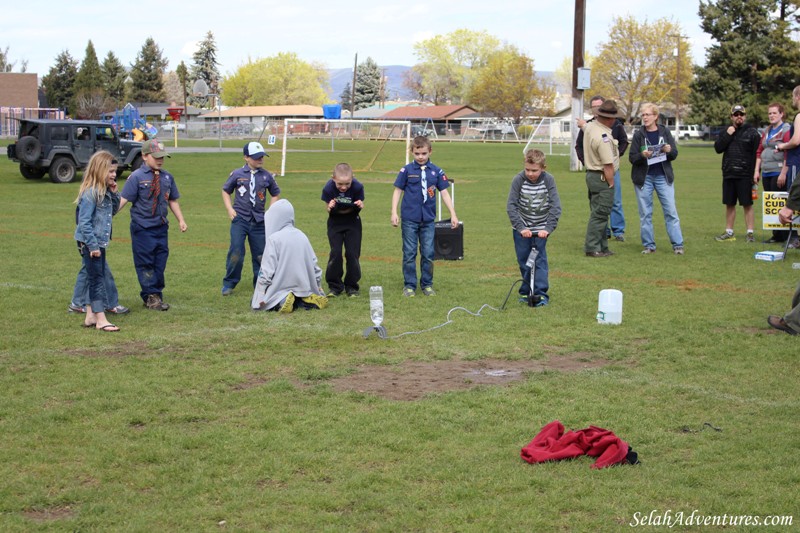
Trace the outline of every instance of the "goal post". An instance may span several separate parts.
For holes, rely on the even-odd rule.
[[[383,153],[386,146],[390,141],[400,143],[404,141],[404,164],[409,163],[409,153],[411,142],[411,121],[352,119],[308,119],[286,118],[283,123],[281,158],[281,176],[285,175],[287,168],[287,152],[303,152],[312,156],[327,153],[347,153],[357,164],[351,163],[354,169],[362,172],[371,171],[376,161]],[[330,171],[334,163],[328,168],[313,168],[308,171]]]

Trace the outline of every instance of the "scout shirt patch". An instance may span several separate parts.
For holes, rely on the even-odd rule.
[[[607,143],[611,141],[607,134],[603,133],[602,135],[602,139],[604,143]]]

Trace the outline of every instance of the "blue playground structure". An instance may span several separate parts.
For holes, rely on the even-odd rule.
[[[146,140],[155,136],[158,132],[157,128],[146,122],[142,119],[137,108],[128,102],[121,110],[117,109],[112,113],[105,114],[103,118],[107,122],[111,123],[121,138],[132,139],[138,141]]]

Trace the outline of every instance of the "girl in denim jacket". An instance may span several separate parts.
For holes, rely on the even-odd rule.
[[[76,241],[89,277],[89,292],[90,302],[87,307],[83,326],[106,332],[116,332],[121,329],[107,320],[104,305],[106,298],[103,281],[106,262],[105,251],[111,237],[112,217],[119,208],[120,197],[117,191],[116,175],[118,163],[110,152],[100,151],[92,156],[85,171],[76,202],[78,206],[78,222],[74,237]]]

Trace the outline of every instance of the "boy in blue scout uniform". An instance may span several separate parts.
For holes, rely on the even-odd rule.
[[[255,287],[265,245],[265,237],[264,216],[266,208],[266,192],[270,194],[270,206],[279,199],[280,190],[272,174],[263,168],[263,159],[266,154],[262,145],[257,142],[248,142],[243,149],[245,165],[231,172],[227,180],[222,187],[222,199],[231,222],[230,236],[231,240],[226,260],[226,274],[223,280],[222,289],[222,296],[230,295],[240,280],[245,257],[245,237],[249,242],[253,272],[253,286]],[[231,203],[231,194],[235,197]]]
[[[424,295],[429,296],[435,295],[433,288],[433,269],[435,226],[435,191],[439,190],[443,201],[449,211],[452,229],[458,228],[458,221],[451,198],[447,190],[449,183],[444,171],[429,161],[432,147],[428,137],[418,136],[413,139],[411,149],[414,161],[401,169],[394,183],[395,188],[392,199],[391,224],[396,227],[401,223],[397,213],[397,206],[401,196],[403,196],[401,209],[402,221],[404,296],[413,298],[417,286],[416,267],[416,257],[418,244],[420,252],[420,286]]]
[[[362,235],[362,226],[359,213],[364,206],[364,187],[353,175],[351,166],[346,163],[338,163],[335,168],[332,177],[323,188],[321,197],[329,214],[327,225],[327,233],[330,246],[330,253],[325,275],[329,290],[328,297],[336,297],[344,291],[350,297],[359,296],[359,281],[361,277],[360,258]],[[342,250],[343,245],[347,271],[343,282],[342,277],[344,273]]]
[[[145,142],[142,147],[143,165],[129,176],[121,193],[120,211],[127,203],[131,203],[131,223],[130,228],[134,263],[141,288],[140,294],[146,308],[153,310],[167,311],[170,306],[162,300],[165,283],[164,274],[169,253],[168,242],[168,210],[172,211],[178,222],[182,233],[188,229],[178,202],[180,195],[176,184],[172,175],[161,168],[165,157],[169,157],[162,143],[154,139]]]

